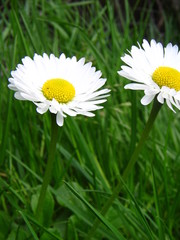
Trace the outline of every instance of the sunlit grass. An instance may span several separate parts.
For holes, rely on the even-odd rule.
[[[0,74],[1,78],[0,85],[1,90],[0,101],[0,208],[0,239],[65,239],[72,240],[87,239],[96,218],[100,221],[97,225],[92,239],[98,239],[159,240],[175,240],[180,238],[179,226],[180,222],[180,179],[179,175],[180,167],[180,129],[179,125],[180,115],[178,111],[175,115],[164,105],[161,110],[148,140],[139,157],[138,162],[135,166],[119,195],[105,215],[101,214],[101,209],[110,197],[122,174],[128,162],[147,120],[152,106],[143,107],[140,103],[141,92],[136,93],[123,89],[126,80],[118,76],[117,72],[122,64],[120,57],[137,41],[142,42],[143,38],[160,40],[165,43],[170,41],[175,44],[179,42],[172,15],[169,22],[169,16],[164,15],[164,30],[159,30],[154,19],[153,4],[149,6],[147,1],[142,5],[138,2],[132,7],[128,1],[108,1],[103,5],[98,1],[40,1],[3,1],[0,22],[0,53],[1,59]],[[111,88],[111,95],[104,105],[104,109],[96,112],[95,118],[88,118],[79,116],[75,118],[67,118],[65,124],[60,130],[55,162],[47,206],[47,216],[52,210],[52,217],[43,226],[36,221],[33,208],[41,185],[47,158],[47,153],[50,137],[50,114],[39,115],[32,103],[15,100],[12,93],[7,87],[10,71],[14,69],[24,56],[28,55],[32,58],[35,52],[41,55],[44,51],[48,54],[53,53],[58,57],[62,51],[69,57],[76,55],[78,59],[84,57],[103,73],[103,77],[107,79],[106,87]]]

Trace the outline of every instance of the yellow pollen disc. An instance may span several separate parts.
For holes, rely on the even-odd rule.
[[[160,87],[164,86],[175,89],[177,91],[179,91],[180,89],[180,72],[177,70],[173,68],[169,67],[158,67],[154,72],[152,76],[153,81],[157,83]]]
[[[57,78],[48,80],[43,84],[42,89],[43,95],[49,100],[55,99],[60,103],[66,103],[70,101],[74,98],[75,94],[75,89],[73,85],[69,82],[63,79]]]

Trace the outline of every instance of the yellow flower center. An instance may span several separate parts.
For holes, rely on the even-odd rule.
[[[75,89],[73,85],[67,81],[63,79],[57,78],[48,80],[43,84],[42,89],[43,95],[49,100],[55,99],[60,103],[66,103],[72,100],[75,95]]]
[[[180,89],[180,72],[177,70],[173,68],[169,67],[158,67],[153,73],[152,77],[153,81],[157,83],[159,87],[165,86],[175,89],[177,91],[179,91]]]

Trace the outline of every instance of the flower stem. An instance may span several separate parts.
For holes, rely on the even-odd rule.
[[[53,165],[55,154],[56,146],[58,135],[58,126],[56,123],[56,116],[55,114],[51,114],[51,136],[49,152],[45,172],[41,189],[40,194],[38,201],[36,212],[36,216],[37,220],[40,220],[42,215],[44,199],[45,199],[47,189],[50,182],[52,173]]]
[[[136,162],[141,151],[149,135],[151,129],[159,111],[161,108],[162,104],[160,104],[155,98],[153,105],[149,118],[143,131],[141,137],[137,146],[134,151],[126,168],[123,173],[122,178],[122,179],[123,180],[120,179],[111,196],[105,204],[102,209],[101,212],[102,215],[105,215],[108,210],[112,204],[119,194],[120,191],[122,187],[122,181],[125,181],[131,172],[133,167]],[[90,230],[87,235],[89,240],[93,237],[94,234],[100,223],[101,222],[97,219],[96,219],[91,229]]]
[[[139,154],[141,151],[144,144],[148,137],[153,125],[158,113],[161,108],[162,104],[160,104],[155,98],[153,105],[150,115],[143,132],[142,133],[140,140],[128,164],[124,172],[123,173],[123,180],[127,180],[126,179],[131,171],[134,165],[138,158]]]

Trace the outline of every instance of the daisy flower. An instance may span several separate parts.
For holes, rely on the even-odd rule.
[[[49,57],[45,52],[42,56],[35,54],[33,59],[27,56],[22,59],[22,64],[18,64],[16,70],[11,72],[11,78],[9,78],[9,88],[15,91],[15,99],[32,101],[37,107],[36,109],[38,113],[42,114],[49,110],[51,113],[56,114],[56,121],[59,126],[63,126],[64,119],[67,115],[71,116],[75,116],[79,114],[91,117],[95,115],[91,112],[103,108],[98,104],[104,103],[109,95],[110,90],[106,89],[98,90],[106,83],[106,79],[101,78],[101,71],[96,71],[95,67],[93,67],[91,62],[85,64],[85,58],[82,58],[78,61],[75,56],[68,58],[62,53],[59,58],[51,54]]]
[[[134,82],[126,85],[124,89],[140,90],[144,90],[144,94],[145,94],[141,100],[142,105],[148,105],[157,95],[157,99],[162,105],[165,100],[169,108],[174,111],[173,106],[180,109],[180,53],[177,45],[173,45],[170,43],[164,48],[162,44],[153,40],[149,44],[147,40],[143,40],[142,47],[138,43],[139,47],[132,46],[131,51],[120,59],[128,65],[123,65],[118,73],[120,75]]]

